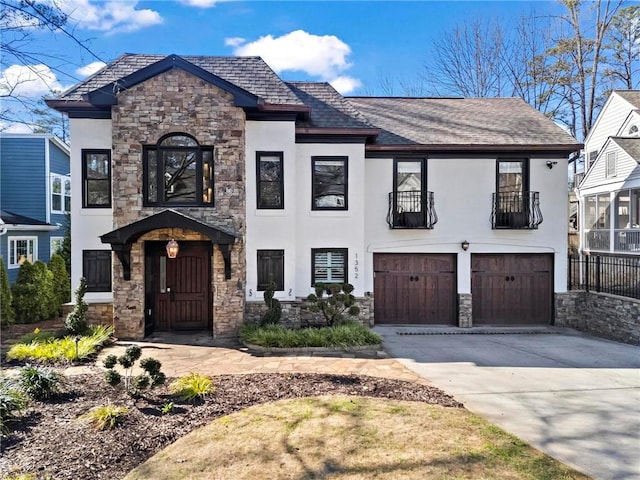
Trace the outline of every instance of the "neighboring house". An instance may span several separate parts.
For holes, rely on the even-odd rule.
[[[592,253],[611,253],[640,256],[640,90],[628,90],[612,92],[585,141],[586,163],[586,172],[577,189],[577,193],[581,209],[580,213],[581,251]]]
[[[288,319],[301,315],[299,306],[316,282],[350,282],[368,323],[471,325],[553,324],[556,301],[566,293],[567,249],[566,224],[567,157],[583,146],[524,101],[509,99],[344,98],[327,83],[283,82],[259,57],[191,57],[126,54],[47,104],[70,116],[73,190],[83,193],[72,198],[72,278],[74,289],[82,275],[88,279],[89,291],[85,297],[96,315],[112,318],[119,338],[140,338],[154,330],[210,329],[216,337],[235,336],[239,325],[263,308],[262,291],[273,280]],[[165,248],[173,238],[178,244],[179,253],[172,259]]]
[[[16,134],[0,133],[0,217],[2,221],[0,225],[0,253],[3,257],[8,273],[9,282],[14,283],[23,260],[48,262],[52,254],[56,252],[62,244],[65,232],[66,213],[70,211],[71,203],[70,154],[69,146],[55,136],[46,134]]]

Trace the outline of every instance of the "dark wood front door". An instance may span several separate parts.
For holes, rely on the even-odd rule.
[[[178,256],[173,259],[167,257],[165,248],[166,242],[146,242],[146,251],[147,274],[146,283],[146,330],[147,335],[153,329],[162,331],[175,330],[203,330],[211,327],[211,243],[183,241],[179,243],[180,248]]]
[[[374,254],[374,306],[375,324],[411,324],[456,325],[456,263],[454,254],[384,254]]]
[[[551,323],[552,317],[553,289],[553,256],[546,254],[473,254],[472,259],[472,312],[474,325],[547,325]]]

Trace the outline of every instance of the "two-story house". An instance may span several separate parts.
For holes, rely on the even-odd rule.
[[[640,256],[640,90],[628,90],[612,92],[595,122],[585,141],[586,163],[584,176],[577,189],[580,206],[580,242],[581,250],[585,252],[634,255]]]
[[[66,215],[70,210],[71,202],[70,153],[69,146],[55,136],[46,134],[18,134],[0,133],[0,236],[0,254],[4,258],[9,280],[12,284],[17,277],[20,265],[26,260],[33,262],[40,260],[48,262],[50,258],[62,245]]]
[[[459,325],[553,324],[555,300],[566,292],[567,156],[582,147],[569,134],[519,99],[344,98],[327,83],[283,82],[259,57],[210,57],[125,54],[48,104],[70,116],[73,189],[82,193],[72,198],[72,280],[75,287],[81,275],[89,279],[86,299],[95,313],[112,317],[119,338],[140,338],[154,330],[210,329],[215,337],[234,336],[239,325],[263,307],[262,292],[272,280],[289,316],[317,282],[351,282],[368,323]]]

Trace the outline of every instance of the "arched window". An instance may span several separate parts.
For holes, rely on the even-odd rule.
[[[144,147],[144,193],[145,205],[213,205],[213,148],[200,146],[198,142],[189,135],[176,133],[162,137],[156,145]]]
[[[637,135],[639,130],[637,125],[632,125],[629,129],[629,135]]]

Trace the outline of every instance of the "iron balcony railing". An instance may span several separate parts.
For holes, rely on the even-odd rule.
[[[539,192],[525,192],[521,193],[494,193],[491,217],[492,229],[537,229],[538,225],[542,223],[543,219],[539,204]]]
[[[389,208],[387,216],[387,222],[390,228],[395,229],[432,229],[438,220],[434,205],[434,196],[433,192],[427,191],[413,191],[399,192],[389,192]]]

